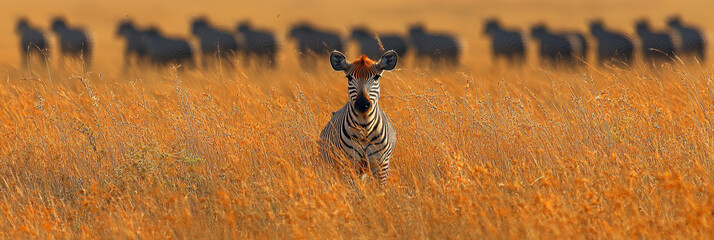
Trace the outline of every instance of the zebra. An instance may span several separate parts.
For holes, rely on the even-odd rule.
[[[658,32],[654,32],[650,29],[649,24],[646,20],[640,20],[635,23],[635,29],[641,40],[642,53],[645,60],[650,62],[651,64],[662,61],[669,61],[673,60],[674,55],[676,52],[672,38],[666,33]]]
[[[218,29],[210,25],[210,24],[205,18],[195,18],[191,24],[191,33],[198,38],[200,43],[201,57],[201,61],[204,68],[208,65],[208,59],[212,57],[212,56],[231,61],[233,56],[238,52],[239,45],[238,44],[232,33]]]
[[[498,57],[502,57],[511,63],[522,65],[525,61],[526,46],[524,38],[520,32],[511,30],[506,30],[501,27],[499,21],[495,19],[490,19],[485,22],[484,34],[489,35],[492,41],[492,55],[494,63],[496,63]]]
[[[243,51],[245,55],[246,63],[251,58],[263,59],[269,67],[273,68],[277,65],[276,58],[279,48],[278,43],[272,32],[254,29],[250,23],[245,21],[238,24],[236,28],[241,37],[243,47]]]
[[[633,59],[634,50],[634,46],[631,40],[626,35],[611,31],[605,29],[602,22],[598,21],[592,21],[590,24],[590,32],[597,40],[598,44],[597,57],[598,63],[602,65],[604,62],[609,61],[620,64],[630,65]]]
[[[173,64],[187,64],[190,68],[195,66],[193,59],[193,52],[189,44],[183,39],[170,38],[162,36],[159,30],[155,27],[151,27],[142,34],[142,41],[144,42],[150,60],[153,65],[158,66]]]
[[[300,23],[292,26],[289,32],[289,38],[296,40],[298,47],[298,53],[306,58],[312,58],[309,60],[299,61],[304,69],[308,69],[312,68],[316,57],[330,54],[332,50],[343,51],[344,46],[341,37],[336,33],[317,29],[310,24],[304,23]]]
[[[693,56],[697,58],[701,61],[705,61],[706,40],[705,42],[704,34],[699,30],[693,27],[687,26],[682,25],[680,18],[678,16],[674,16],[669,18],[667,24],[679,39],[677,48],[679,52],[684,55],[689,55]]]
[[[398,56],[394,50],[389,50],[383,54],[379,61],[375,62],[364,55],[350,64],[341,52],[333,51],[329,57],[332,68],[336,71],[341,71],[345,73],[348,80],[348,90],[349,100],[346,105],[333,113],[332,117],[320,134],[320,153],[323,159],[343,167],[352,167],[362,179],[368,175],[365,170],[369,169],[374,177],[378,179],[380,185],[386,184],[389,162],[395,148],[396,134],[387,116],[380,108],[378,102],[380,94],[379,80],[383,71],[391,71],[396,67]]]
[[[353,27],[350,38],[358,42],[360,46],[361,52],[371,59],[375,59],[388,50],[394,50],[398,55],[403,57],[406,53],[408,49],[407,41],[403,38],[395,34],[383,35],[376,35],[370,32],[367,28],[361,27]],[[379,36],[379,40],[375,38]],[[380,47],[380,41],[382,45]]]
[[[19,18],[17,24],[16,31],[20,36],[20,49],[22,61],[21,65],[24,67],[28,67],[30,54],[35,53],[39,56],[44,64],[46,60],[46,56],[48,52],[48,44],[46,38],[40,30],[33,27],[29,24],[28,20],[24,18]]]
[[[587,59],[587,48],[588,46],[584,36],[578,33],[573,32],[557,33],[552,33],[544,25],[540,24],[532,27],[531,30],[531,36],[532,36],[539,41],[539,57],[544,61],[555,65],[564,64],[579,64],[578,58],[584,61]]]
[[[68,27],[64,18],[60,17],[55,17],[51,25],[58,39],[61,56],[63,55],[78,58],[83,61],[84,68],[88,68],[91,64],[92,43],[90,39],[83,29],[77,28],[72,28]]]
[[[117,36],[125,38],[126,44],[125,43],[124,60],[124,67],[126,71],[130,63],[130,59],[133,54],[137,64],[141,64],[149,59],[147,47],[141,36],[147,32],[140,30],[136,29],[132,21],[125,20],[120,22],[117,32]]]
[[[430,59],[434,63],[446,63],[452,65],[458,65],[458,61],[461,49],[460,50],[460,45],[456,39],[452,36],[447,34],[439,34],[427,33],[422,25],[416,24],[418,25],[412,25],[409,29],[409,39],[415,50],[415,54],[417,58],[426,57]]]

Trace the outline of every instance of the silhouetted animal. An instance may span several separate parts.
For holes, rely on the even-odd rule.
[[[641,20],[636,22],[635,26],[637,34],[638,34],[641,40],[642,54],[645,61],[649,61],[650,63],[654,63],[662,61],[670,61],[674,58],[676,50],[672,38],[668,34],[660,32],[655,32],[651,30],[647,21]]]
[[[567,64],[571,65],[578,64],[587,59],[587,49],[588,45],[584,36],[578,33],[569,32],[561,33],[552,33],[543,25],[537,25],[531,28],[531,35],[539,41],[539,56],[542,61],[557,65]]]
[[[459,65],[460,46],[457,40],[453,36],[446,34],[441,34],[427,33],[422,25],[412,25],[409,30],[409,37],[411,45],[414,47],[414,51],[417,58],[428,58],[434,63],[444,63],[452,65]]]
[[[679,54],[686,56],[690,55],[696,57],[701,61],[705,61],[706,45],[706,40],[703,33],[695,27],[687,26],[683,25],[679,17],[674,16],[669,19],[667,23],[670,28],[678,35],[679,41],[677,41],[678,45],[676,48]]]
[[[596,38],[598,43],[597,57],[599,65],[605,62],[621,63],[619,64],[631,65],[633,58],[634,50],[634,46],[631,40],[623,34],[604,29],[603,24],[599,21],[592,21],[590,25],[590,33]]]
[[[520,32],[513,30],[504,30],[496,19],[486,20],[485,24],[484,33],[491,37],[492,55],[495,63],[499,57],[504,58],[511,63],[520,64],[525,63],[526,45],[523,37]]]
[[[138,30],[131,21],[128,20],[120,21],[117,32],[117,36],[125,38],[124,63],[124,69],[128,68],[131,60],[132,54],[135,59],[137,64],[141,64],[147,62],[149,59],[147,47],[142,37],[147,32],[144,30]]]
[[[339,51],[343,51],[344,46],[341,37],[336,33],[328,31],[315,29],[312,25],[304,23],[293,25],[289,32],[289,37],[296,40],[298,45],[298,53],[302,55],[304,60],[300,61],[302,68],[311,69],[318,56],[325,56],[329,55],[331,51],[335,50]]]
[[[142,34],[142,38],[146,47],[146,49],[152,63],[156,66],[165,66],[169,64],[176,64],[187,65],[190,67],[196,66],[193,59],[193,52],[189,44],[185,40],[181,39],[170,38],[162,36],[158,29],[154,28],[150,28]]]
[[[276,66],[277,62],[276,56],[279,49],[278,43],[272,32],[252,28],[251,24],[247,22],[242,22],[238,24],[237,29],[241,39],[246,62],[248,62],[251,58],[255,58],[261,60],[271,68]]]
[[[17,23],[16,31],[20,36],[20,48],[21,56],[22,60],[21,65],[27,68],[30,60],[29,56],[34,53],[45,63],[46,59],[46,55],[48,51],[48,44],[46,38],[40,30],[35,28],[30,25],[26,19],[20,18]]]
[[[85,32],[79,28],[72,28],[68,27],[64,19],[59,16],[52,21],[52,29],[57,35],[60,52],[61,56],[67,56],[75,58],[78,58],[83,61],[85,68],[87,68],[91,65],[92,47],[92,42]]]
[[[360,52],[370,58],[375,59],[379,57],[388,50],[394,50],[402,58],[408,50],[408,44],[406,40],[399,36],[394,34],[379,34],[379,42],[377,39],[375,34],[363,27],[354,27],[352,31],[350,38],[358,42],[360,46]],[[379,45],[380,40],[381,41],[383,49]]]
[[[200,18],[193,19],[191,26],[191,33],[198,38],[200,43],[200,49],[202,54],[201,59],[202,64],[205,68],[208,64],[208,59],[219,57],[230,62],[235,55],[239,50],[239,46],[236,40],[230,31],[225,31],[217,28],[210,25],[206,19]]]

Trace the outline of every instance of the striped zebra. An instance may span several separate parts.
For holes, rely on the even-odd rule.
[[[349,100],[345,106],[333,113],[332,117],[320,134],[320,152],[322,157],[329,162],[337,164],[342,167],[353,168],[361,178],[367,177],[367,169],[376,177],[381,185],[386,184],[389,162],[395,147],[396,139],[396,134],[386,114],[380,108],[378,102],[380,94],[379,80],[383,71],[390,71],[396,67],[398,55],[392,50],[388,50],[377,63],[364,55],[350,64],[341,52],[333,51],[330,55],[330,64],[335,71],[341,71],[345,73],[348,80],[348,90]]]
[[[703,61],[705,60],[706,46],[706,40],[703,33],[699,30],[693,27],[689,26],[684,26],[681,22],[680,17],[674,16],[669,18],[667,24],[670,28],[679,41],[675,41],[675,43],[678,43],[677,49],[679,53],[686,56],[689,55],[698,58],[698,60]]]
[[[578,64],[587,59],[587,48],[588,46],[584,36],[578,33],[571,32],[559,33],[552,33],[543,25],[536,25],[531,28],[531,35],[539,41],[539,56],[542,61],[555,65],[566,64]]]
[[[117,32],[117,36],[125,38],[124,63],[125,71],[129,66],[133,55],[137,65],[140,65],[149,60],[148,51],[146,46],[141,36],[146,32],[141,30],[136,29],[133,23],[129,20],[125,20],[120,22]]]
[[[40,30],[30,26],[29,22],[24,18],[20,18],[17,23],[16,31],[20,36],[20,49],[22,61],[21,65],[24,67],[28,67],[31,54],[36,53],[43,63],[45,63],[48,50],[48,44],[46,38]]]
[[[380,56],[388,50],[393,50],[400,56],[404,57],[408,49],[407,41],[398,35],[392,34],[378,35],[379,39],[378,41],[376,35],[363,27],[356,27],[352,29],[350,39],[357,41],[360,46],[361,52],[371,59],[375,59]],[[381,40],[382,47],[380,47],[380,42]]]
[[[492,41],[492,52],[493,62],[496,63],[499,57],[505,58],[510,63],[521,65],[525,63],[526,57],[525,59],[526,47],[525,40],[523,36],[520,32],[512,30],[506,30],[501,27],[497,19],[490,19],[485,22],[484,34],[489,35]]]
[[[644,59],[650,63],[653,63],[665,61],[671,61],[675,55],[676,50],[671,36],[666,33],[660,32],[655,32],[650,29],[648,21],[641,20],[636,22],[635,26],[637,34],[638,34],[641,40],[641,46]]]
[[[264,61],[269,67],[273,68],[277,65],[276,58],[279,48],[278,43],[273,33],[267,31],[254,29],[249,22],[240,22],[236,29],[238,32],[242,41],[243,50],[247,64],[251,57],[257,59],[260,61]]]
[[[78,58],[83,61],[84,67],[88,68],[91,64],[92,43],[90,39],[84,31],[84,30],[77,28],[72,28],[68,27],[65,20],[60,17],[56,17],[52,22],[51,26],[58,39],[61,56],[68,56]]]
[[[623,64],[629,66],[633,60],[634,46],[631,40],[626,35],[612,31],[606,30],[601,21],[592,21],[590,24],[590,32],[596,39],[598,43],[597,55],[598,63],[602,65],[606,62],[611,62],[617,64]]]
[[[209,59],[220,58],[232,62],[234,56],[238,51],[239,46],[232,33],[213,27],[205,18],[195,18],[191,24],[191,33],[198,38],[200,43],[201,57],[201,61],[204,68],[208,66]]]
[[[156,66],[165,66],[171,64],[187,65],[190,67],[195,67],[195,64],[193,60],[193,52],[189,44],[185,40],[181,39],[164,37],[156,27],[151,27],[142,34],[142,39],[145,45],[151,63]]]
[[[441,34],[427,33],[422,25],[412,25],[409,30],[409,39],[415,50],[415,54],[417,58],[428,58],[434,63],[445,63],[451,65],[459,65],[460,46],[457,40],[453,36],[446,34]]]
[[[299,61],[304,69],[312,69],[318,56],[328,55],[332,50],[343,51],[344,45],[340,36],[336,33],[316,29],[312,25],[305,23],[300,23],[291,27],[289,33],[289,37],[297,41],[298,49],[298,53],[304,57],[302,58],[311,58],[308,60]]]

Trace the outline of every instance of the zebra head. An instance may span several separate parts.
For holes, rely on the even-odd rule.
[[[493,19],[489,19],[485,21],[484,34],[489,35],[493,35],[496,31],[501,30],[500,24],[498,20],[494,18]]]
[[[52,22],[51,27],[54,32],[58,32],[67,28],[67,25],[65,19],[62,17],[55,17]]]
[[[531,36],[533,36],[535,38],[539,39],[548,34],[548,31],[545,25],[541,24],[537,24],[531,28]]]
[[[601,20],[594,20],[590,22],[590,33],[594,35],[599,33],[603,31],[605,29]]]
[[[335,71],[344,71],[348,80],[348,87],[349,103],[350,107],[360,114],[370,116],[377,104],[380,93],[380,89],[379,80],[383,71],[391,71],[396,67],[398,57],[395,51],[389,50],[383,54],[379,61],[375,62],[364,55],[350,64],[341,52],[337,51],[333,51],[330,55],[330,64]]]
[[[16,28],[16,32],[20,33],[24,32],[28,27],[29,29],[29,24],[27,19],[23,17],[21,18],[19,18],[17,24]]]
[[[244,20],[246,21],[243,21],[239,22],[236,28],[238,32],[244,33],[249,31],[252,29],[252,25],[250,21]]]
[[[671,16],[667,21],[667,25],[671,27],[680,27],[682,26],[681,22],[681,18],[677,15],[673,15],[675,16]]]
[[[208,20],[202,17],[198,17],[193,20],[191,24],[191,31],[193,35],[199,35],[202,30],[209,28],[209,25]]]
[[[636,32],[640,35],[650,32],[649,23],[648,21],[643,19],[644,20],[640,20],[635,23]]]
[[[410,37],[413,37],[419,35],[423,35],[426,33],[424,27],[421,23],[417,23],[412,25],[409,27],[409,33]]]
[[[134,23],[129,20],[124,20],[120,22],[117,31],[117,36],[124,36],[128,34],[129,32],[136,31],[136,30],[133,24]]]

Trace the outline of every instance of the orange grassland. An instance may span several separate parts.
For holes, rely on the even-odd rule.
[[[227,239],[250,238],[397,238],[500,239],[523,238],[598,238],[605,239],[712,238],[714,234],[714,69],[710,62],[662,65],[652,70],[640,64],[630,69],[588,67],[568,72],[539,67],[533,56],[522,69],[494,68],[480,22],[486,17],[499,16],[506,25],[522,28],[541,20],[556,28],[585,29],[587,20],[600,17],[613,27],[632,33],[632,20],[646,16],[660,29],[664,17],[676,12],[705,29],[714,29],[711,1],[524,1],[362,1],[345,5],[336,1],[164,1],[0,1],[0,239],[34,238]],[[465,47],[461,66],[454,68],[432,68],[404,55],[397,70],[383,75],[381,105],[394,124],[399,136],[386,187],[376,187],[374,179],[356,183],[355,189],[344,183],[336,172],[318,158],[318,134],[333,112],[346,102],[346,82],[342,74],[330,71],[326,57],[312,72],[300,70],[294,44],[284,37],[290,23],[307,19],[346,33],[350,25],[365,24],[375,30],[404,33],[407,25],[418,20],[432,29],[456,33]],[[122,42],[115,37],[116,22],[128,16],[143,25],[156,24],[169,34],[188,37],[188,20],[196,15],[206,15],[218,25],[232,28],[238,20],[251,19],[254,25],[275,30],[283,44],[278,69],[272,71],[237,63],[238,68],[189,69],[183,72],[139,68],[121,72]],[[96,42],[95,67],[85,72],[77,63],[56,61],[56,52],[51,52],[49,66],[32,65],[31,72],[19,69],[18,39],[13,31],[16,18],[23,15],[47,31],[50,18],[58,13],[87,28]],[[357,58],[353,46],[346,55]]]

